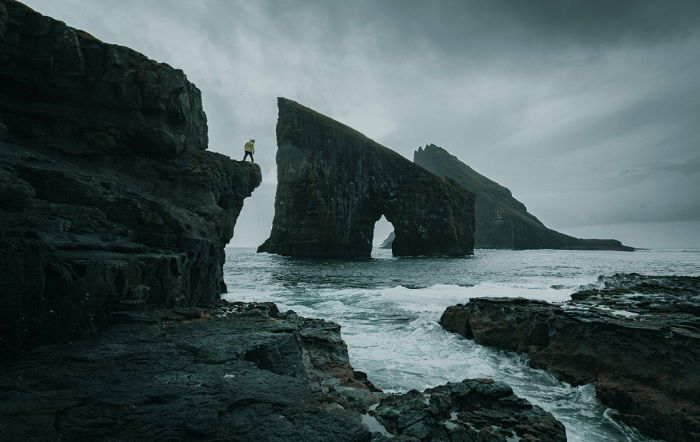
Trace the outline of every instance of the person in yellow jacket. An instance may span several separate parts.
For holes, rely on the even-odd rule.
[[[245,152],[243,161],[245,161],[248,156],[250,156],[252,162],[254,163],[253,155],[255,151],[255,147],[254,145],[255,141],[254,139],[250,139],[246,144],[245,142],[244,150]]]

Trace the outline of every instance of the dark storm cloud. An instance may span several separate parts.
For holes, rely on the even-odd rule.
[[[344,122],[411,159],[414,148],[431,141],[443,146],[479,171],[509,187],[540,219],[553,227],[607,236],[621,232],[604,225],[685,221],[700,231],[700,205],[695,189],[700,188],[700,134],[700,1],[503,1],[323,0],[301,1],[158,0],[140,1],[28,0],[30,6],[108,41],[123,44],[184,70],[202,91],[210,129],[210,149],[240,158],[241,143],[251,136],[259,140],[256,158],[263,166],[264,184],[246,203],[233,243],[257,246],[270,231],[275,187],[275,96],[290,97]],[[625,240],[641,246],[647,238],[636,233]]]

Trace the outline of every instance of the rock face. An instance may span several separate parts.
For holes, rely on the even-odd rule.
[[[10,369],[0,372],[0,422],[3,440],[114,440],[369,441],[372,434],[361,424],[360,412],[378,399],[356,375],[348,361],[347,348],[341,339],[338,325],[320,320],[299,318],[294,312],[279,313],[274,304],[235,304],[207,313],[193,308],[120,314],[113,318],[116,323],[94,340],[67,345],[51,346],[32,352]]]
[[[277,128],[277,152],[278,182],[272,231],[269,238],[257,251],[300,257],[370,257],[374,225],[383,214],[393,225],[397,234],[391,250],[395,256],[420,255],[447,255],[456,256],[470,254],[473,249],[474,210],[473,195],[449,180],[445,181],[348,127],[287,99],[280,98]]]
[[[0,288],[0,363],[11,361],[21,352],[41,344],[57,343],[92,335],[106,323],[110,312],[158,307],[209,304],[225,289],[222,277],[224,247],[232,237],[234,224],[246,197],[261,183],[259,167],[234,161],[223,155],[207,152],[207,126],[198,89],[178,70],[151,60],[127,48],[106,44],[11,0],[0,0]]]
[[[635,249],[622,245],[618,240],[580,239],[549,229],[533,215],[528,212],[524,204],[513,197],[510,190],[480,174],[440,147],[430,144],[423,148],[419,148],[414,154],[414,162],[439,176],[451,178],[466,189],[476,194],[475,213],[476,226],[475,233],[475,247],[480,248],[513,249],[560,249],[583,250],[616,250],[631,251]]]
[[[515,440],[532,441],[566,441],[565,427],[549,413],[521,398],[515,396],[508,385],[488,379],[466,379],[461,382],[448,384],[428,389],[423,393],[413,390],[401,395],[390,396],[382,400],[370,414],[380,422],[388,433],[386,440],[413,441],[511,441]]]
[[[598,285],[575,293],[570,301],[561,306],[538,301],[508,298],[477,298],[466,304],[449,307],[439,321],[445,329],[459,333],[479,343],[528,354],[533,366],[547,369],[562,379],[575,385],[595,382],[598,397],[605,403],[618,410],[620,419],[637,427],[648,436],[670,440],[698,440],[700,436],[700,287],[700,277],[656,277],[631,274],[601,277]]]

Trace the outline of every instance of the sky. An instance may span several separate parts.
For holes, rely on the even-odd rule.
[[[276,96],[288,97],[344,123],[410,159],[417,147],[430,143],[440,145],[479,172],[505,186],[547,226],[577,236],[619,239],[632,246],[662,248],[700,248],[700,1],[617,0],[613,1],[528,0],[450,1],[385,0],[255,0],[25,0],[30,7],[108,42],[127,46],[181,70],[201,89],[209,126],[210,150],[241,159],[245,140],[256,138],[256,160],[263,170],[263,183],[245,203],[231,245],[256,247],[268,237],[272,222],[276,184]],[[381,241],[391,226],[381,225],[374,242]]]

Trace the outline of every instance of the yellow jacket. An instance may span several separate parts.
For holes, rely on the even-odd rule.
[[[245,152],[249,152],[254,153],[255,151],[254,143],[253,141],[249,141],[245,144],[244,148]]]

